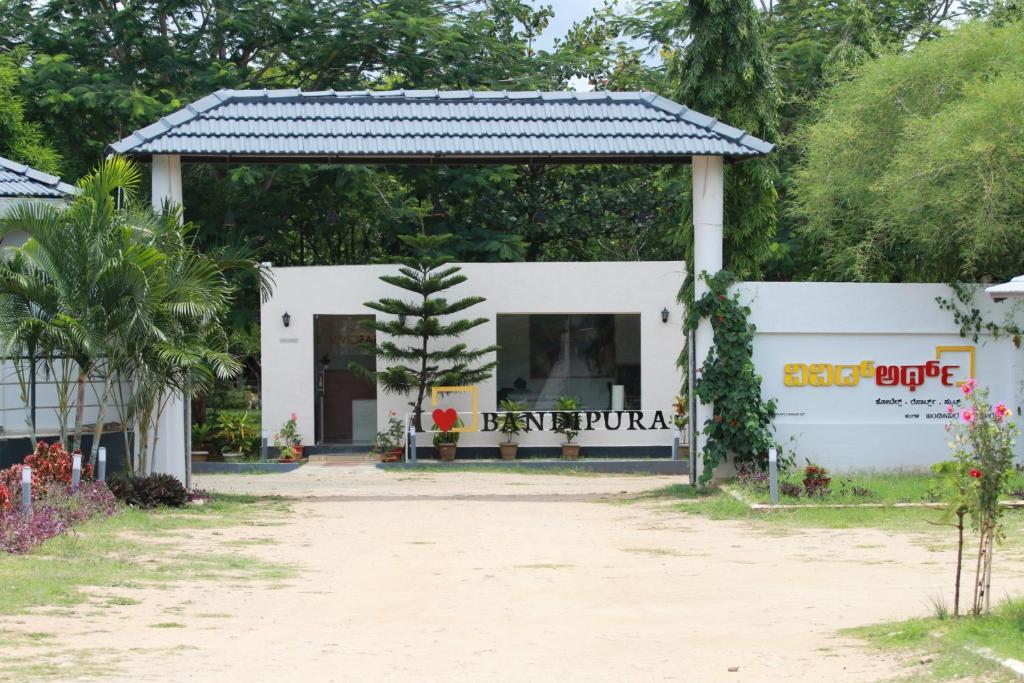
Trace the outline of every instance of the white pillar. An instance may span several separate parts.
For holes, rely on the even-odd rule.
[[[712,275],[723,268],[723,200],[724,192],[723,159],[719,156],[694,156],[692,160],[694,244],[694,259],[691,265],[695,279],[695,296],[698,300],[709,289],[701,277],[702,272]],[[697,373],[715,340],[710,320],[701,319],[694,336]],[[696,454],[697,476],[701,475],[703,439],[699,433],[705,422],[713,416],[713,406],[698,402],[696,412],[696,427],[698,434],[692,435],[691,446]]]
[[[184,396],[175,393],[168,401],[159,421],[158,441],[150,467],[153,472],[171,474],[187,485],[189,476],[190,425],[187,419],[187,407]],[[154,155],[152,159],[152,178],[151,189],[152,205],[155,211],[162,211],[166,204],[182,207],[181,157],[174,155]]]

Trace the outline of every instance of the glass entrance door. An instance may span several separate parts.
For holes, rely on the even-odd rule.
[[[374,318],[364,315],[318,315],[316,319],[315,369],[318,406],[318,441],[330,443],[372,443],[376,432],[376,386],[351,368],[357,366],[372,371],[376,369],[376,357],[363,346],[374,343],[376,332],[361,325],[360,321]]]

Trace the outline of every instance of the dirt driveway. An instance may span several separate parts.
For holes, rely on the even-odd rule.
[[[58,631],[75,648],[114,648],[122,671],[103,679],[123,681],[815,681],[881,681],[900,674],[902,664],[835,633],[840,628],[927,614],[930,600],[949,584],[948,558],[903,535],[867,530],[767,533],[744,523],[715,521],[641,505],[625,505],[601,499],[680,481],[666,477],[582,477],[481,473],[406,474],[372,469],[308,466],[290,475],[208,476],[196,483],[211,490],[272,492],[298,497],[283,525],[221,530],[205,540],[220,544],[243,539],[255,542],[243,551],[257,557],[296,563],[300,574],[282,583],[186,582],[168,589],[145,588],[132,591],[140,603],[86,617],[25,617],[22,628]],[[151,628],[171,611],[186,628]],[[999,590],[1024,590],[1019,564],[1012,583]]]

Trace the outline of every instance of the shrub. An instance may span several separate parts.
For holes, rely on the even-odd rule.
[[[188,501],[188,493],[180,481],[172,475],[166,474],[155,474],[146,476],[117,479],[111,482],[110,488],[116,498],[130,505],[146,509],[160,506],[177,507],[183,507]]]
[[[801,485],[787,481],[782,481],[779,485],[780,495],[794,498],[798,498],[803,494],[804,489]]]
[[[71,484],[73,457],[59,442],[51,444],[39,440],[34,451],[24,458],[24,464],[17,464],[0,471],[0,510],[6,510],[17,506],[20,500],[22,470],[26,466],[32,467],[32,488],[36,490],[53,483],[66,485]],[[92,479],[93,465],[83,465],[81,475],[82,481]]]
[[[42,542],[65,531],[74,524],[83,522],[97,516],[110,516],[116,511],[116,502],[112,493],[103,482],[83,482],[77,492],[72,492],[68,485],[52,482],[33,490],[32,514],[27,520],[22,517],[20,505],[11,509],[0,511],[0,551],[12,553],[23,553]]]
[[[753,492],[760,493],[768,492],[770,487],[768,473],[758,469],[748,468],[742,468],[737,475],[737,481],[739,485]]]

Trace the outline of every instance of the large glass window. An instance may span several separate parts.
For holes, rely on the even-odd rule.
[[[503,314],[496,318],[498,352],[497,383],[497,400],[511,399],[524,402],[532,409],[552,409],[558,396],[571,395],[580,398],[586,410],[640,409],[640,314]]]

